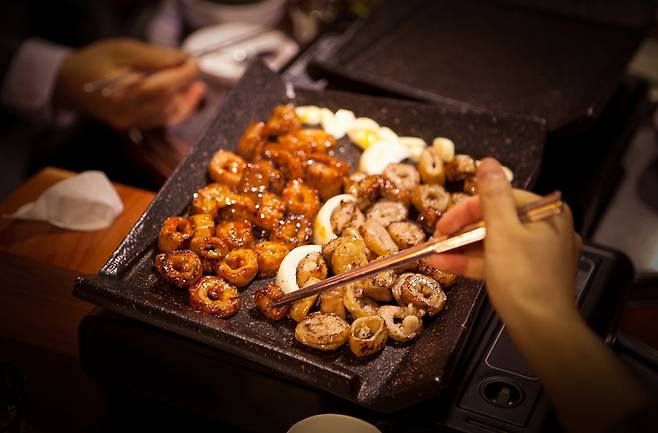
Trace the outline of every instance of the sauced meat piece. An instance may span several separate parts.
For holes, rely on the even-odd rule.
[[[288,313],[290,309],[290,305],[288,304],[277,307],[272,306],[271,304],[284,296],[282,289],[275,284],[270,282],[265,286],[257,290],[254,295],[255,304],[264,316],[271,320],[279,320],[285,317]]]
[[[412,189],[420,183],[420,177],[416,168],[408,164],[398,163],[396,164],[389,164],[383,172],[383,179],[381,189],[381,196],[388,200],[397,201],[405,205],[409,205]]]
[[[309,219],[302,215],[288,215],[273,231],[270,238],[272,241],[276,241],[284,243],[288,245],[290,249],[307,243],[312,235],[312,228]]]
[[[360,209],[364,210],[374,204],[380,196],[380,191],[382,183],[382,177],[378,175],[367,175],[363,173],[355,173],[343,179],[344,192],[352,195],[357,198],[357,203]]]
[[[213,181],[227,185],[231,187],[236,187],[239,183],[246,165],[246,161],[242,158],[232,152],[220,149],[213,157],[209,165],[208,170],[209,175]]]
[[[216,271],[218,275],[237,287],[244,287],[248,285],[258,273],[258,265],[256,253],[250,249],[235,249],[230,251],[222,261],[217,264]]]
[[[252,224],[255,216],[255,204],[250,201],[248,202],[241,202],[228,206],[226,206],[218,210],[216,217],[218,221],[246,221]]]
[[[422,152],[418,165],[421,178],[424,183],[429,184],[436,184],[445,185],[445,170],[443,161],[438,150],[433,147],[429,147]]]
[[[477,193],[477,181],[476,176],[472,175],[467,177],[464,180],[463,188],[464,192],[468,194],[469,195],[476,195]]]
[[[223,318],[227,318],[237,313],[240,308],[240,295],[236,288],[219,277],[213,276],[205,276],[195,284],[189,288],[189,292],[190,296],[189,301],[192,306],[204,312]]]
[[[194,230],[193,225],[190,219],[186,217],[169,217],[163,222],[158,239],[158,249],[161,251],[173,251],[171,250],[186,248],[194,234]]]
[[[238,191],[250,197],[255,200],[261,195],[267,191],[269,187],[270,179],[267,172],[260,163],[248,163],[243,172],[242,177],[237,187]]]
[[[197,282],[202,276],[202,263],[198,256],[191,250],[184,249],[167,252],[162,259],[161,267],[163,276],[168,283],[178,288],[185,288]]]
[[[252,224],[245,220],[234,220],[232,221],[223,221],[218,224],[215,230],[215,236],[221,239],[228,249],[229,250],[244,248],[251,248],[254,241]]]
[[[256,169],[267,179],[268,183],[268,189],[269,191],[277,194],[281,193],[284,187],[286,182],[285,178],[283,174],[280,170],[276,169],[272,162],[265,160],[261,160],[254,163],[253,164]]]
[[[278,142],[293,152],[314,153],[326,153],[336,146],[336,141],[333,135],[328,134],[321,129],[299,129],[278,138]]]
[[[340,193],[343,178],[349,171],[350,166],[346,163],[330,156],[316,153],[308,156],[305,167],[305,182],[311,187],[317,189],[322,199],[326,200]]]
[[[304,177],[304,167],[303,162],[304,158],[304,154],[299,154],[294,152],[279,144],[269,144],[265,146],[263,153],[265,158],[273,162],[287,180],[298,179]]]
[[[282,135],[301,128],[302,123],[296,114],[292,104],[276,106],[266,124],[266,132],[270,135]]]
[[[419,185],[413,190],[411,199],[412,203],[419,213],[418,221],[426,232],[432,233],[440,217],[447,208],[449,200],[449,195],[444,188],[437,184],[429,185]]]
[[[282,261],[288,253],[289,249],[287,245],[280,242],[262,241],[254,245],[253,249],[257,256],[258,266],[258,274],[262,277],[267,277],[275,275]]]
[[[254,220],[254,224],[259,227],[269,230],[274,230],[279,224],[285,214],[286,206],[285,202],[278,196],[272,193],[266,192],[258,199],[257,206],[256,215]]]
[[[222,239],[212,236],[210,237],[195,237],[190,242],[190,249],[202,259],[213,260],[211,261],[221,260],[227,253],[229,249]]]
[[[208,214],[196,214],[189,217],[192,223],[193,229],[193,237],[204,237],[213,236],[215,228],[215,223],[212,215]]]
[[[466,177],[475,175],[476,171],[476,162],[472,157],[468,155],[459,154],[455,155],[454,159],[445,165],[446,179],[449,181],[460,181],[465,179]]]
[[[265,123],[261,122],[254,122],[249,125],[239,142],[237,149],[237,153],[244,158],[248,160],[253,160],[258,157],[266,140],[266,132]]]
[[[232,193],[231,189],[225,185],[217,183],[211,183],[201,188],[194,193],[191,205],[191,214],[209,214],[215,217],[220,207],[219,203],[224,203],[228,200]]]
[[[317,190],[306,185],[299,179],[288,181],[283,192],[283,197],[286,201],[288,210],[292,213],[296,214],[300,214],[310,218],[314,217],[320,207],[320,198]]]

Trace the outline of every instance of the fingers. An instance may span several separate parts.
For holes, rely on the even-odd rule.
[[[466,199],[460,202],[450,209],[438,222],[436,228],[441,234],[448,235],[455,233],[464,227],[470,224],[483,220],[479,197],[475,196]],[[536,200],[541,197],[525,190],[513,189],[515,205],[520,206]]]
[[[484,279],[484,259],[480,257],[471,257],[459,254],[443,253],[445,254],[436,254],[423,259],[428,263],[440,270],[453,273],[464,276],[468,278],[479,279]]]
[[[124,105],[117,105],[113,125],[115,129],[124,130],[133,127],[146,129],[166,125],[174,125],[180,123],[188,117],[198,105],[205,94],[206,90],[206,85],[199,81],[193,84],[183,91],[172,95],[163,100],[150,100],[139,105],[134,106],[129,109]]]
[[[478,192],[483,218],[487,227],[488,233],[498,233],[503,234],[507,232],[510,227],[516,227],[520,226],[520,222],[518,218],[515,201],[511,185],[507,179],[500,163],[492,158],[486,158],[481,161],[477,171]]]
[[[132,99],[149,98],[162,98],[187,88],[197,79],[198,73],[198,66],[196,62],[189,61],[179,66],[166,69],[153,74],[145,78],[134,85],[126,89],[127,97]]]
[[[144,43],[136,40],[126,39],[118,42],[114,49],[120,64],[137,69],[148,70],[154,70],[168,68],[183,64],[188,59],[188,55],[184,52],[180,50],[152,44]]]
[[[199,104],[205,94],[207,88],[203,82],[198,81],[193,83],[185,93],[180,95],[175,102],[175,104],[168,113],[166,124],[169,125],[175,125],[180,123],[188,117]]]

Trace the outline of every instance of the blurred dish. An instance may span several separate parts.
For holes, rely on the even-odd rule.
[[[287,433],[331,433],[335,432],[350,433],[381,433],[381,431],[373,425],[355,417],[337,414],[321,414],[306,418],[296,423],[289,429]]]
[[[182,0],[181,3],[183,14],[190,25],[195,28],[199,28],[214,25],[220,23],[248,23],[268,26],[275,25],[281,20],[285,12],[285,8],[286,0],[269,0],[245,2],[247,4],[224,4],[203,0]]]
[[[258,32],[264,27],[258,24],[229,23],[203,28],[193,33],[183,42],[183,49],[188,52],[198,52],[210,47],[220,45],[224,41],[238,38],[244,34],[256,33],[255,35],[233,44],[229,48],[205,55],[199,61],[199,65],[202,75],[208,79],[224,85],[232,85],[242,76],[252,58],[260,57],[272,70],[278,70],[297,54],[299,48],[294,41],[278,30]]]

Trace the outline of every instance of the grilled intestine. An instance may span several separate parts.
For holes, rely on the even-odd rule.
[[[248,288],[255,279],[276,276],[276,281],[264,284],[253,294],[256,307],[268,321],[296,320],[295,339],[303,345],[320,350],[335,350],[347,344],[356,357],[370,357],[384,350],[388,339],[403,342],[419,337],[423,329],[423,317],[440,315],[447,302],[446,290],[455,283],[457,277],[420,261],[401,271],[391,270],[277,308],[270,305],[288,293],[419,244],[433,235],[435,224],[446,210],[478,191],[474,174],[479,161],[468,155],[455,153],[453,141],[438,136],[429,146],[419,137],[400,137],[393,131],[369,118],[358,118],[347,109],[334,113],[325,108],[284,105],[276,107],[268,120],[250,124],[232,152],[221,148],[211,157],[208,169],[209,183],[196,191],[192,198],[188,216],[171,216],[162,223],[154,266],[166,283],[175,288],[188,290],[192,307],[225,319],[237,313],[242,303],[239,288]],[[337,137],[346,136],[364,151],[357,172],[350,173],[350,165],[333,156]],[[368,158],[387,158],[387,153],[392,154],[390,162]]]

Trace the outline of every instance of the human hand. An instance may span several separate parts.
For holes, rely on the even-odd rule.
[[[56,107],[76,110],[93,117],[119,130],[134,128],[146,129],[158,126],[173,125],[181,122],[191,113],[201,100],[207,88],[202,82],[197,80],[198,70],[197,64],[182,51],[140,42],[129,38],[105,39],[72,52],[64,59],[60,68],[55,88],[54,99]],[[89,93],[84,90],[84,84],[101,79],[106,79],[123,72],[129,72],[120,88],[105,97],[100,90]],[[140,72],[157,71],[140,80]]]
[[[529,317],[554,316],[569,318],[577,316],[574,290],[576,269],[581,245],[580,237],[574,232],[571,213],[566,204],[561,214],[548,220],[526,224],[519,222],[516,207],[539,198],[528,191],[513,190],[506,178],[501,166],[496,160],[488,158],[481,161],[477,172],[478,196],[469,198],[458,204],[444,215],[437,225],[437,231],[446,235],[453,234],[468,224],[484,220],[487,228],[487,235],[483,245],[467,248],[458,253],[436,255],[426,259],[440,269],[464,275],[468,277],[485,280],[491,303],[505,322],[523,321]]]

